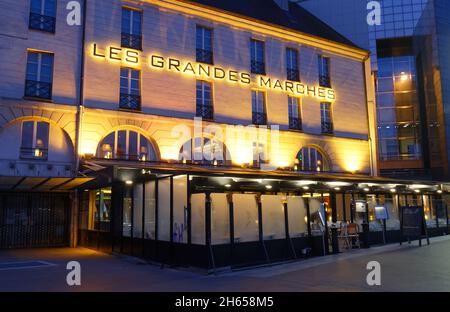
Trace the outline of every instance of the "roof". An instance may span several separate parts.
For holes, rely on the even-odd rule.
[[[272,0],[184,0],[180,1],[189,2],[200,5],[205,6],[218,10],[267,23],[272,24],[306,34],[318,37],[338,43],[347,45],[359,49],[364,50],[358,46],[309,12],[295,3],[289,2],[289,12],[282,9]]]

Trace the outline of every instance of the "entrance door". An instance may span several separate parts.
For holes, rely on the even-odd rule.
[[[17,248],[42,247],[67,246],[69,241],[69,203],[68,194],[46,193],[0,193],[0,248]]]

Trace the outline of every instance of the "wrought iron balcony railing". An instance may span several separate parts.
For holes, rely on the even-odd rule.
[[[302,130],[302,123],[300,118],[289,117],[289,128],[291,129],[298,130]]]
[[[20,158],[25,159],[41,159],[46,160],[48,157],[48,149],[46,148],[37,148],[21,147],[20,150]]]
[[[295,69],[287,68],[287,80],[295,81],[299,81],[300,79],[299,70]]]
[[[121,33],[121,46],[124,47],[138,50],[142,50],[142,35],[137,35],[126,33]]]
[[[141,97],[138,95],[126,94],[122,93],[121,92],[120,97],[119,107],[122,109],[136,110],[140,110],[141,108]]]
[[[32,29],[44,31],[54,33],[55,31],[55,27],[56,21],[55,17],[43,15],[35,13],[30,13],[29,20],[29,28]]]
[[[196,109],[196,115],[197,117],[201,117],[204,119],[213,120],[213,114],[214,116],[213,110],[213,106],[211,105],[203,105],[197,104]]]
[[[321,124],[321,130],[323,134],[332,134],[333,132],[333,123],[331,122],[326,122],[322,121]]]
[[[319,85],[322,87],[331,88],[331,84],[330,77],[327,75],[319,75]]]
[[[213,64],[213,52],[209,50],[199,49],[197,47],[196,52],[196,61],[198,62],[210,64]]]
[[[265,75],[265,63],[263,62],[261,62],[253,60],[251,62],[251,73]]]
[[[26,80],[25,85],[25,96],[39,98],[46,99],[50,100],[52,96],[52,84],[47,82],[36,81],[32,80]]]
[[[266,125],[267,123],[267,117],[266,113],[257,112],[253,112],[252,115],[252,123],[256,125]]]

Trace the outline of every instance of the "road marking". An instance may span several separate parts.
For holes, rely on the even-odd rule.
[[[16,262],[7,262],[1,263],[0,261],[0,271],[9,270],[23,269],[38,268],[42,267],[55,266],[56,264],[44,261],[20,261]]]

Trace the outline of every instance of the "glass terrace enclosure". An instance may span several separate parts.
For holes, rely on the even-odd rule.
[[[124,253],[171,265],[200,267],[210,269],[227,266],[234,267],[283,261],[344,251],[353,247],[343,244],[339,239],[339,233],[336,229],[345,224],[354,224],[359,247],[368,247],[374,244],[400,242],[401,206],[423,206],[430,236],[441,235],[448,232],[448,210],[442,195],[441,186],[433,184],[409,184],[404,182],[363,177],[316,174],[311,176],[285,173],[279,174],[274,172],[264,179],[249,170],[224,173],[210,172],[155,169],[136,169],[109,167],[99,172],[98,176],[111,177],[94,181],[82,192],[79,215],[79,244],[85,246],[109,252]],[[377,219],[376,208],[385,207],[389,218],[384,221]]]

